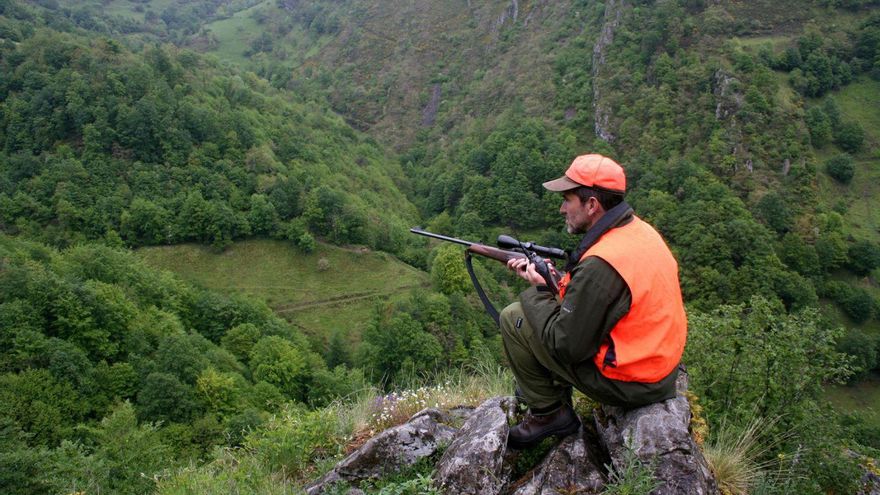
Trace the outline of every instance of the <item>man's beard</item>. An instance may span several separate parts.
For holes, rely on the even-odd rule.
[[[573,235],[576,234],[584,234],[588,231],[592,224],[588,221],[586,225],[582,227],[578,227],[570,223],[566,219],[566,229],[568,233]]]

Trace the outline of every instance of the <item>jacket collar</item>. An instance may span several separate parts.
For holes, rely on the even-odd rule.
[[[587,231],[575,251],[570,254],[565,270],[567,272],[572,270],[579,262],[584,253],[598,241],[601,236],[609,230],[629,223],[633,217],[633,209],[624,201],[609,210],[593,225]]]

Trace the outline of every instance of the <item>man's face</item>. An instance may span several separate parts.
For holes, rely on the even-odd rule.
[[[582,234],[586,232],[592,224],[596,213],[598,210],[598,201],[592,197],[584,202],[573,192],[565,192],[563,195],[563,201],[559,212],[564,215],[568,234]]]

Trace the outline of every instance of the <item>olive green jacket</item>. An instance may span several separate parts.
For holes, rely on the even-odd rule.
[[[531,326],[540,332],[541,340],[549,354],[561,365],[566,367],[584,383],[573,385],[594,398],[609,405],[632,406],[645,404],[674,397],[678,369],[657,383],[651,384],[613,380],[602,375],[593,362],[594,356],[617,322],[628,313],[632,302],[630,290],[626,283],[613,267],[600,258],[590,256],[578,263],[571,271],[571,279],[566,289],[566,294],[561,305],[553,294],[538,287],[533,287],[520,294],[520,300],[525,316]],[[632,211],[622,218],[615,227],[624,225],[632,221]]]

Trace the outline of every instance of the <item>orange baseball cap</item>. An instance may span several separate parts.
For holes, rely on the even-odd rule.
[[[565,192],[583,186],[624,194],[626,189],[626,178],[623,168],[612,159],[599,154],[587,154],[576,157],[562,177],[543,183],[543,187],[553,192]]]

